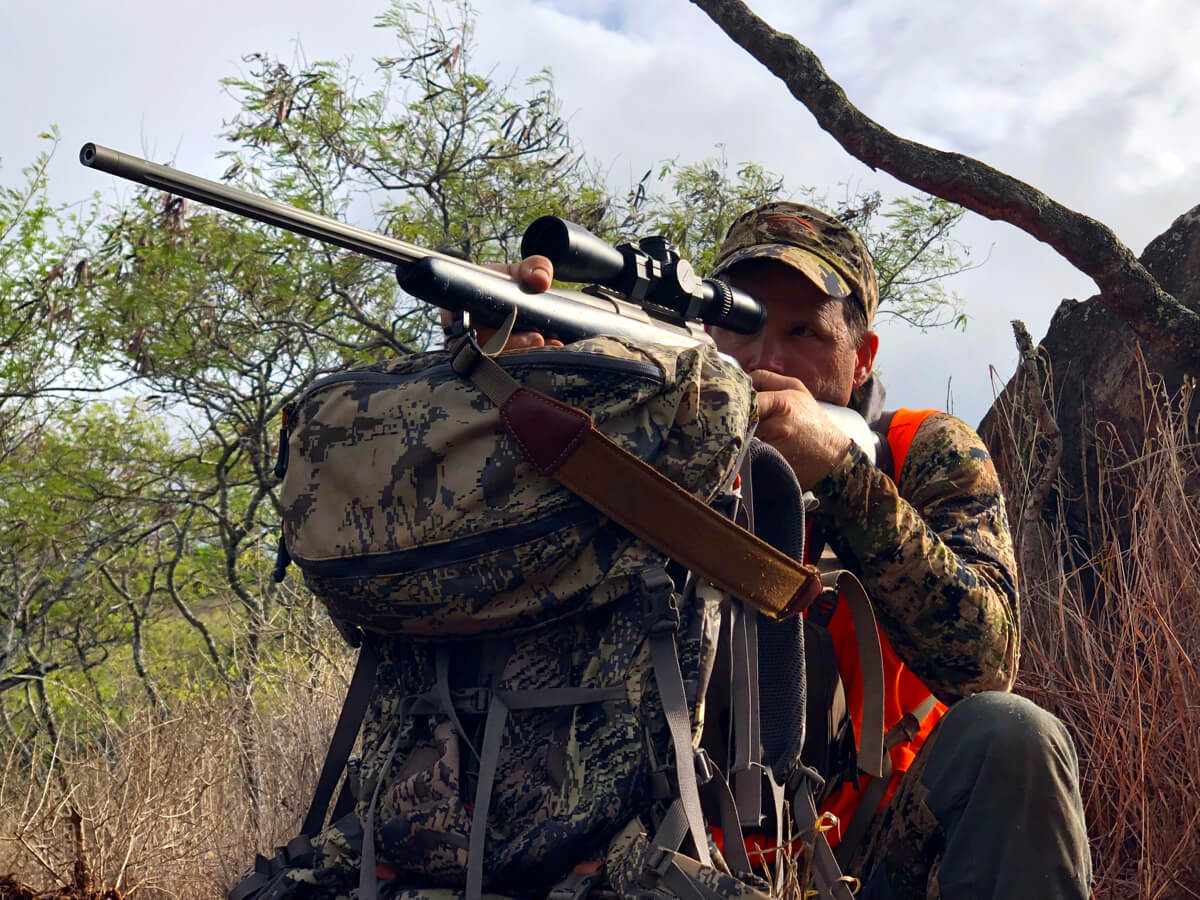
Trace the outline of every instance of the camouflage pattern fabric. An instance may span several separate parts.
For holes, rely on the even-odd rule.
[[[648,813],[664,776],[672,780],[673,744],[656,681],[647,633],[658,623],[635,586],[640,573],[667,561],[553,481],[538,475],[502,426],[493,404],[450,370],[446,353],[431,353],[334,376],[311,387],[293,409],[287,473],[281,492],[286,544],[307,582],[336,618],[363,627],[379,649],[376,693],[363,725],[356,813],[313,838],[316,859],[310,867],[282,874],[278,897],[356,898],[363,822],[370,822],[383,897],[457,897],[465,880],[485,721],[496,692],[606,689],[604,701],[509,710],[497,760],[484,848],[484,890],[540,898],[581,860],[602,859],[615,832]],[[757,415],[749,379],[710,348],[640,347],[619,339],[602,339],[505,355],[499,360],[518,381],[590,412],[600,431],[705,501],[730,484]],[[718,643],[722,594],[700,589],[681,598],[675,639],[695,746],[700,746],[704,696]]]
[[[951,415],[935,414],[925,420],[914,436],[898,484],[880,471],[855,447],[813,491],[820,503],[818,514],[829,523],[826,532],[839,558],[859,575],[874,603],[877,620],[895,651],[940,700],[948,704],[977,691],[1010,689],[1017,669],[1019,639],[1015,558],[999,482],[989,454],[974,430]]]
[[[501,427],[498,409],[448,366],[448,353],[411,356],[380,366],[340,374],[314,384],[297,403],[291,418],[288,468],[280,492],[285,543],[310,587],[336,618],[381,633],[437,636],[500,633],[535,626],[627,594],[630,577],[662,556],[609,525],[592,508],[552,479],[538,476],[513,438]],[[681,350],[599,337],[561,350],[542,349],[503,356],[500,361],[522,383],[589,411],[602,432],[705,501],[728,479],[757,415],[747,376],[708,347]]]
[[[633,821],[617,835],[608,846],[606,856],[606,881],[622,900],[675,900],[680,897],[710,897],[714,895],[731,900],[768,900],[772,895],[770,884],[758,876],[737,877],[714,868],[702,867],[691,858],[654,846],[639,823]],[[676,869],[675,878],[683,877],[700,888],[673,890],[666,870],[672,866]]]
[[[606,843],[617,828],[648,811],[651,801],[650,775],[670,759],[670,738],[655,682],[641,597],[636,594],[547,628],[508,638],[465,643],[456,648],[451,668],[454,689],[489,680],[499,691],[578,686],[589,688],[623,686],[623,700],[510,713],[493,789],[485,854],[485,889],[541,897],[579,861],[603,858]],[[376,811],[377,854],[393,868],[402,883],[460,887],[464,883],[476,764],[443,715],[411,716],[402,722],[397,714],[409,694],[432,690],[435,673],[434,650],[429,644],[396,640],[384,644],[379,694],[364,726],[360,819],[376,784],[382,784]],[[696,711],[711,671],[720,624],[719,597],[706,593],[682,608],[678,643],[689,708]],[[479,749],[484,715],[460,715],[468,740]],[[693,733],[699,742],[700,718],[693,719]]]
[[[650,775],[670,759],[670,737],[655,683],[641,599],[634,595],[545,629],[505,639],[485,639],[457,644],[451,670],[454,689],[486,679],[484,671],[498,666],[493,679],[498,690],[523,690],[542,687],[624,685],[625,698],[617,702],[511,712],[493,789],[485,854],[485,890],[540,899],[580,861],[604,858],[613,832],[648,812],[652,802]],[[278,898],[356,899],[362,839],[360,822],[368,820],[373,795],[379,790],[374,811],[376,856],[386,866],[380,897],[460,896],[465,876],[476,763],[445,716],[404,714],[409,698],[434,688],[436,647],[429,643],[396,638],[382,643],[376,696],[364,722],[357,814],[330,826],[312,840],[318,861],[310,868],[288,871],[278,881]],[[678,643],[689,708],[698,711],[694,723],[695,744],[701,740],[702,696],[707,687],[720,626],[720,594],[702,592],[682,609]],[[482,714],[459,714],[470,741],[478,750]]]
[[[869,253],[857,235],[839,220],[816,208],[792,202],[781,201],[764,205],[740,216],[730,228],[718,254],[711,277],[716,277],[737,264],[753,259],[775,259],[801,272],[830,297],[837,299],[853,297],[862,309],[869,327],[879,304],[877,278]]]

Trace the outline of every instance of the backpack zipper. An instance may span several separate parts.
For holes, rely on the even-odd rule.
[[[308,560],[292,555],[291,559],[309,574],[324,578],[367,577],[408,574],[471,560],[487,553],[509,549],[540,539],[564,528],[573,527],[592,521],[599,521],[601,513],[580,500],[576,505],[537,520],[508,526],[499,531],[477,534],[455,540],[388,553],[323,560]]]

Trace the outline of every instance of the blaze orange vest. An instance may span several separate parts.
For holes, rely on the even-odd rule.
[[[917,676],[899,659],[880,628],[879,634],[883,660],[884,690],[884,727],[885,733],[928,698],[931,692]],[[862,735],[863,686],[854,629],[847,602],[838,602],[829,626],[856,739]],[[900,409],[893,414],[887,436],[893,459],[893,479],[898,485],[902,477],[904,461],[916,431],[925,418],[938,411]],[[921,723],[918,733],[911,741],[902,741],[890,751],[893,774],[880,809],[891,798],[903,774],[909,767],[931,730],[948,708],[939,701]],[[863,790],[870,781],[870,775],[859,775],[859,784],[848,782],[838,787],[822,806],[821,811],[834,813],[844,825],[853,815]],[[841,840],[838,828],[826,834],[833,847]]]

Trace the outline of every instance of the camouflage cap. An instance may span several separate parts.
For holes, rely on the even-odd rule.
[[[752,259],[777,259],[803,273],[818,287],[834,298],[854,297],[865,313],[869,328],[878,306],[878,287],[873,261],[859,237],[839,220],[813,207],[792,202],[782,201],[763,205],[740,216],[731,226],[719,251],[712,275],[717,276],[739,263]]]

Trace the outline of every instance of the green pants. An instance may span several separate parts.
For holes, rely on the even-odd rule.
[[[1073,743],[1062,722],[1023,697],[988,691],[954,704],[931,734],[884,812],[878,817],[849,869],[864,880],[860,900],[985,900],[989,898],[1088,898],[1092,869],[1079,786],[1078,763]]]

